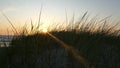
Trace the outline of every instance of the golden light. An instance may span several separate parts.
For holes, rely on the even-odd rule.
[[[47,28],[43,28],[42,31],[43,33],[47,33],[48,32]]]

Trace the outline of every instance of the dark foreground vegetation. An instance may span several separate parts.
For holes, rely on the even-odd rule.
[[[90,20],[87,24],[86,21],[85,15],[84,14],[80,21],[74,24],[69,24],[69,25],[65,30],[57,31],[48,32],[58,38],[71,47],[72,47],[77,51],[80,53],[78,54],[84,57],[84,58],[90,62],[90,66],[86,66],[80,61],[75,58],[72,53],[63,47],[51,37],[48,34],[36,32],[32,34],[27,34],[24,32],[19,36],[12,39],[12,40],[9,47],[0,48],[0,68],[120,68],[120,29],[115,29],[118,28],[116,24],[116,26],[110,26],[106,25],[106,19],[104,20],[103,18],[102,22],[99,22],[94,19]],[[99,26],[95,23],[102,23],[102,25],[99,25]],[[32,29],[34,32],[33,28]]]

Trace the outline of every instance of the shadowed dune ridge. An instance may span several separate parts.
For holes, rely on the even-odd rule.
[[[62,26],[65,24],[55,24],[56,26],[53,30],[49,31],[49,33],[56,37],[71,47],[72,47],[82,56],[87,60],[89,61],[91,65],[88,67],[87,65],[87,68],[119,68],[120,66],[119,50],[120,48],[120,32],[119,23],[114,25],[109,25],[109,23],[107,19],[107,17],[101,20],[97,20],[96,18],[92,18],[89,20],[87,20],[87,11],[81,18],[78,22],[74,22],[74,20],[70,21],[74,23],[67,23],[65,27]],[[37,27],[32,25],[30,30],[28,30],[25,28],[20,32],[18,37],[13,38],[10,44],[11,46],[5,48],[3,52],[4,52],[3,58],[0,63],[1,67],[5,67],[9,66],[11,68],[41,68],[39,67],[46,68],[86,68],[82,62],[76,59],[75,58],[73,54],[65,48],[60,45],[62,44],[60,44],[53,39],[47,34],[38,31]],[[39,27],[41,26],[39,25],[38,25]]]

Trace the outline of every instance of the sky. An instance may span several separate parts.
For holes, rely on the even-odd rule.
[[[87,11],[91,16],[98,15],[101,17],[106,17],[110,15],[112,15],[113,18],[117,20],[119,20],[120,16],[120,0],[0,0],[0,11],[4,12],[9,18],[12,22],[16,28],[16,29],[22,27],[25,23],[30,24],[30,19],[32,19],[34,25],[38,20],[38,18],[41,7],[41,5],[43,6],[41,18],[41,22],[43,22],[47,25],[51,23],[58,22],[58,23],[63,22],[65,21],[66,17],[66,12],[69,20],[70,19],[71,19],[74,14],[77,20],[80,16]],[[7,33],[9,30],[11,33],[11,27],[10,25],[4,16],[0,13],[0,34],[3,35]]]

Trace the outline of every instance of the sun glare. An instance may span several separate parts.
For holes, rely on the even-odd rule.
[[[43,28],[42,32],[45,33],[49,32],[48,31],[47,28]]]

